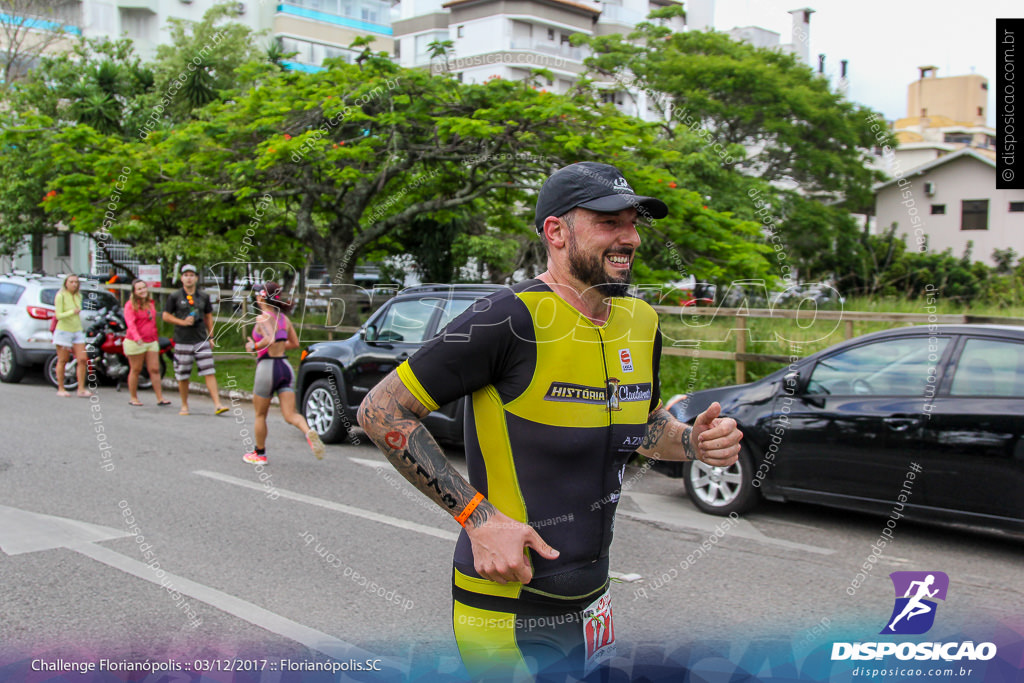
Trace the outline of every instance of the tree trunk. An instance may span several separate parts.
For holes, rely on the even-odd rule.
[[[356,326],[362,323],[362,309],[370,303],[368,294],[355,285],[354,276],[357,255],[354,245],[349,244],[343,249],[331,249],[328,253],[325,264],[331,285],[331,290],[326,325],[335,325]]]

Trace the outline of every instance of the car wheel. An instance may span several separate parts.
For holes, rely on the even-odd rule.
[[[25,367],[18,364],[16,354],[12,342],[8,339],[3,339],[0,343],[0,381],[7,383],[16,383],[21,381],[25,373]]]
[[[747,511],[755,505],[759,498],[759,493],[752,484],[754,467],[752,459],[747,448],[742,445],[738,461],[729,467],[713,467],[699,461],[686,462],[684,466],[684,477],[687,494],[697,507],[705,513],[724,516]]]
[[[337,384],[326,379],[319,379],[311,384],[304,397],[302,405],[302,412],[311,429],[315,431],[325,443],[336,443],[344,439],[351,423],[346,414],[338,389]]]
[[[64,389],[68,391],[76,390],[78,385],[77,374],[77,360],[72,357],[65,366]],[[58,387],[57,376],[56,370],[58,361],[58,357],[55,353],[47,361],[45,368],[45,375],[47,379],[53,387]]]

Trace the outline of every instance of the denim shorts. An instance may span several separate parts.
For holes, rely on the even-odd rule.
[[[73,331],[54,330],[53,335],[53,343],[56,345],[70,348],[75,344],[84,344],[86,340],[86,334],[82,331]]]

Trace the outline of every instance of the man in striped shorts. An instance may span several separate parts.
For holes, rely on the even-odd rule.
[[[181,399],[180,415],[188,415],[189,382],[193,365],[198,366],[198,375],[204,378],[215,406],[215,414],[222,414],[229,409],[221,404],[216,380],[212,350],[213,340],[213,308],[209,297],[197,289],[198,276],[195,266],[186,264],[181,269],[182,289],[171,294],[166,301],[162,319],[174,325],[174,339],[175,343],[174,368]]]

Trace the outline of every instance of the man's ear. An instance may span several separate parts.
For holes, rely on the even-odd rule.
[[[551,246],[558,248],[562,248],[567,244],[568,238],[568,226],[558,218],[553,216],[548,216],[543,225],[543,231],[547,240]]]

